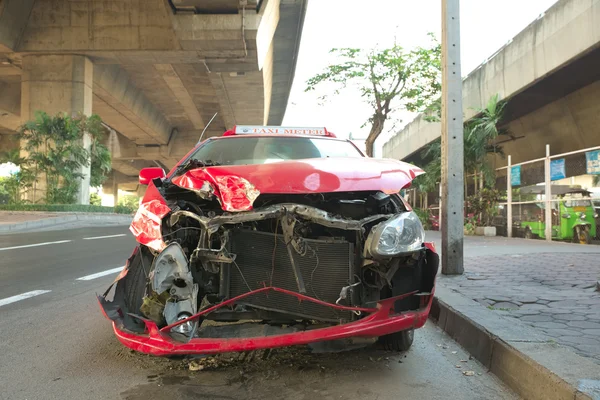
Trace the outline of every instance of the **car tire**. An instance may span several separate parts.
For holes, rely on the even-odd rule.
[[[591,244],[591,237],[590,233],[588,229],[582,229],[579,234],[578,241],[581,244]]]
[[[129,266],[129,270],[124,279],[124,301],[128,311],[135,314],[139,314],[143,303],[143,299],[146,294],[147,283],[151,265],[151,260],[143,254],[147,251],[141,246],[131,261]]]
[[[414,337],[414,329],[409,329],[407,330],[398,332],[380,337],[379,341],[383,346],[386,350],[400,352],[409,350],[413,343]]]

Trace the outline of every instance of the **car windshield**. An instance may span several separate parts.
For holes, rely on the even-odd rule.
[[[189,158],[192,159],[215,162],[221,165],[235,165],[262,164],[292,160],[315,158],[362,157],[361,153],[350,143],[345,141],[308,137],[304,138],[294,137],[238,137],[229,139],[211,140],[196,150]]]
[[[590,207],[592,204],[590,200],[579,199],[577,200],[568,200],[564,202],[566,208],[574,207]]]

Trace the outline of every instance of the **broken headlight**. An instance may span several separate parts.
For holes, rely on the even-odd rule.
[[[417,215],[413,212],[405,212],[377,225],[372,229],[366,241],[365,248],[372,257],[393,257],[402,254],[407,254],[417,251],[421,248],[425,238],[425,233],[422,225]]]

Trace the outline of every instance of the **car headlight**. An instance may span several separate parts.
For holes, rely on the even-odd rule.
[[[580,219],[584,219],[586,218],[586,214],[582,212],[580,214]]]
[[[402,254],[407,254],[412,253],[421,249],[425,238],[425,233],[422,225],[417,215],[413,212],[405,212],[397,216],[375,226],[371,231],[367,239],[365,246],[372,257],[393,257]]]

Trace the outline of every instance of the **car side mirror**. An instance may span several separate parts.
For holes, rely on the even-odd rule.
[[[147,167],[149,168],[144,168],[140,170],[139,175],[139,183],[142,185],[147,185],[153,180],[157,178],[163,179],[167,176],[163,168],[157,167]]]

